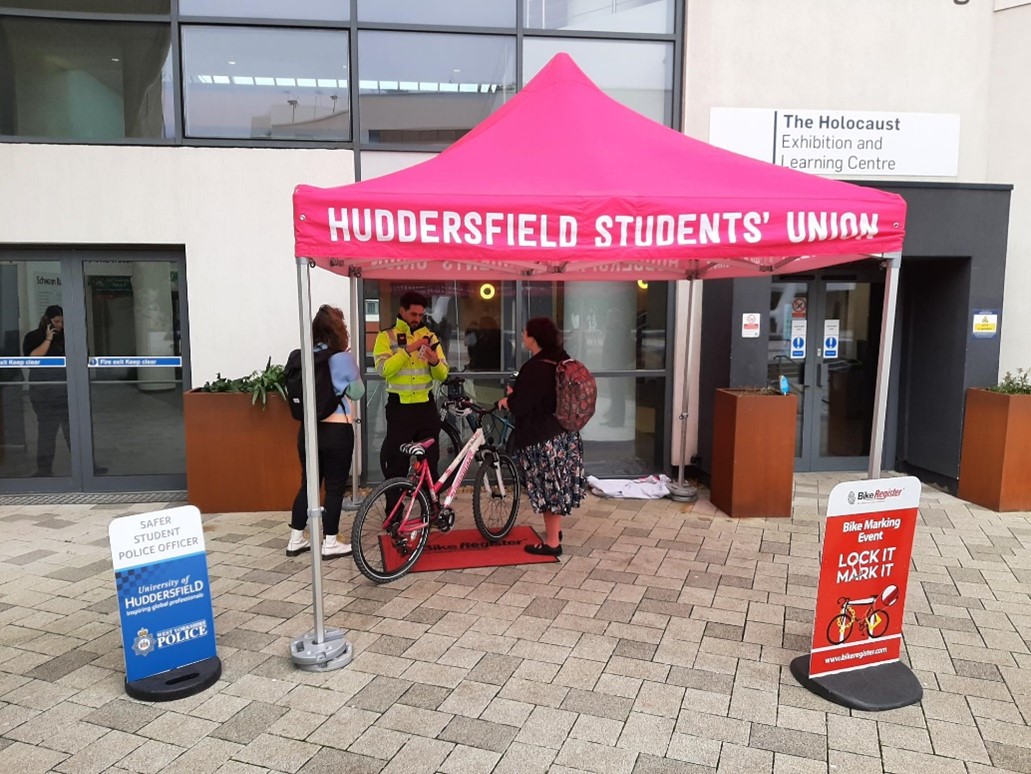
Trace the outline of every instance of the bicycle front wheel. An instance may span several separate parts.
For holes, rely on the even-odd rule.
[[[876,609],[867,616],[866,621],[867,632],[871,638],[876,638],[881,636],[887,631],[889,623],[889,615],[884,609]]]
[[[477,470],[473,492],[473,513],[476,526],[483,537],[489,541],[498,541],[507,536],[515,525],[521,493],[521,486],[517,466],[511,458],[499,451],[489,450],[484,453],[484,458]]]
[[[360,571],[375,583],[386,583],[401,577],[408,572],[418,559],[426,545],[429,533],[430,505],[426,494],[406,478],[392,478],[383,482],[364,499],[354,519],[351,538],[354,559]]]

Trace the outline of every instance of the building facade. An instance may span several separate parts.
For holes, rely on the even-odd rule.
[[[0,376],[0,491],[94,491],[184,486],[182,392],[221,376],[242,376],[284,358],[299,340],[290,198],[295,185],[339,186],[411,166],[444,149],[518,91],[557,52],[566,51],[607,94],[660,123],[734,150],[764,157],[752,139],[772,122],[788,144],[765,160],[899,192],[910,204],[886,462],[944,480],[956,479],[963,390],[1031,362],[1030,315],[1014,298],[1030,279],[1031,228],[1019,217],[1031,163],[1020,142],[1031,127],[1031,100],[1020,87],[1031,3],[880,0],[862,5],[793,0],[768,5],[739,0],[518,1],[311,0],[287,4],[256,0],[117,0],[0,2]],[[711,441],[711,394],[714,387],[765,384],[783,374],[801,396],[796,466],[806,470],[866,468],[883,273],[876,260],[813,276],[710,282],[694,289],[694,326],[688,326],[687,283],[362,282],[359,289],[360,355],[408,288],[424,291],[450,361],[478,399],[491,400],[524,358],[518,333],[527,318],[545,313],[560,323],[570,349],[600,375],[600,411],[585,435],[589,473],[632,477],[680,464],[683,428],[688,460],[704,478]],[[858,155],[817,144],[858,140],[854,130],[782,124],[790,121],[897,121],[902,144]],[[368,479],[377,478],[383,392],[366,356],[369,380],[361,456]],[[56,305],[63,312],[63,361],[27,363],[26,338]],[[312,301],[349,307],[349,280],[316,271]],[[791,346],[800,319],[809,327],[802,355]],[[760,336],[744,336],[742,319],[759,314]],[[837,332],[841,348],[823,356],[825,332]],[[685,363],[688,330],[694,331],[694,362]],[[975,336],[976,313],[995,321]]]

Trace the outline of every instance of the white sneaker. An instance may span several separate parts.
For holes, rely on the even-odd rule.
[[[322,558],[327,559],[350,556],[352,552],[351,544],[339,542],[336,535],[325,537],[321,552]]]
[[[286,555],[289,557],[294,557],[309,550],[311,546],[310,540],[306,536],[304,530],[291,529],[291,536],[286,549]]]

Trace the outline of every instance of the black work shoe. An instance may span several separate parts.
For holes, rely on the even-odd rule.
[[[561,545],[553,547],[543,543],[539,543],[534,545],[528,545],[524,546],[524,550],[528,553],[534,555],[538,555],[553,556],[557,557],[562,555],[562,550]]]

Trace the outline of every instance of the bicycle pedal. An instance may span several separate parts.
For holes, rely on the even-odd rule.
[[[436,528],[443,533],[449,532],[454,527],[456,515],[453,509],[449,508],[441,508],[436,517]]]

